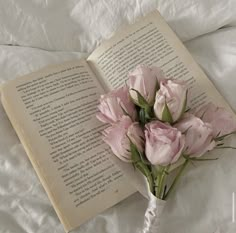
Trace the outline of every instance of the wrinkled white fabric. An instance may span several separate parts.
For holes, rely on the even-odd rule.
[[[122,23],[132,22],[138,17],[158,7],[164,17],[173,29],[185,43],[191,53],[230,104],[236,111],[236,78],[236,0],[188,0],[161,0],[157,1],[145,0],[79,0],[66,1],[58,0],[0,0],[0,83],[9,80],[38,69],[48,64],[53,64],[85,56],[82,52],[91,52],[102,40],[111,36]],[[232,192],[236,192],[236,171],[235,167],[236,161],[235,150],[218,150],[214,155],[219,157],[218,161],[199,163],[188,167],[177,188],[171,195],[164,209],[160,233],[232,233],[236,232],[236,223],[232,223]],[[63,233],[64,231],[9,121],[0,104],[0,233]],[[97,216],[81,226],[75,233],[135,233],[141,231],[145,213],[148,203],[141,195],[137,193],[115,206]],[[235,146],[236,142],[235,138],[228,142]],[[6,46],[10,44],[19,46]]]
[[[235,12],[236,4],[236,0],[190,0],[186,1],[182,0],[118,0],[120,1],[112,0],[75,0],[71,1],[57,0],[33,0],[29,1],[25,0],[0,0],[0,44],[10,44],[34,47],[50,50],[61,50],[91,52],[100,41],[111,36],[117,28],[124,23],[131,23],[138,17],[158,7],[160,12],[182,40],[188,40],[230,24],[235,24],[236,20],[236,16]]]

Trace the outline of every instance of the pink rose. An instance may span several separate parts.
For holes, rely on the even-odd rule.
[[[178,129],[174,128],[167,124],[158,121],[154,121],[145,125],[145,138],[146,140],[145,151],[147,159],[154,165],[160,165],[164,166],[175,163],[178,160],[182,153],[184,147],[185,139],[184,137]]]
[[[184,112],[186,107],[187,97],[187,87],[184,85],[175,81],[169,80],[164,80],[160,82],[160,89],[157,91],[155,101],[154,108],[154,112],[156,116],[159,120],[171,123],[175,122],[181,117]]]
[[[218,107],[212,103],[209,103],[201,108],[197,111],[196,115],[200,118],[205,122],[209,123],[212,125],[214,138],[228,134],[236,131],[236,120],[235,115],[225,109],[221,107]]]
[[[208,123],[204,123],[200,118],[196,117],[192,114],[188,113],[185,113],[181,121],[176,124],[175,123],[175,127],[179,129],[181,132],[185,134],[185,148],[184,153],[189,156],[192,157],[199,157],[206,153],[206,152],[211,150],[215,147],[216,143],[213,139],[213,131],[212,126]]]
[[[128,77],[129,77],[128,85],[130,89],[129,91],[132,98],[135,103],[141,107],[139,102],[138,96],[136,91],[138,91],[141,95],[146,101],[149,105],[153,105],[155,99],[155,95],[157,90],[158,84],[158,80],[163,79],[163,75],[161,70],[159,68],[155,67],[148,67],[144,65],[138,65],[134,71],[129,73]]]
[[[99,111],[96,116],[101,122],[108,123],[114,123],[118,121],[126,114],[128,114],[132,119],[134,121],[136,117],[136,111],[135,106],[131,100],[129,94],[128,87],[122,87],[118,89],[113,91],[112,91],[107,94],[103,95],[101,95],[100,102],[99,106],[98,107]]]
[[[103,137],[104,135],[103,140],[110,146],[114,154],[119,158],[125,162],[131,162],[131,149],[130,140],[137,147],[138,151],[142,153],[143,152],[144,144],[144,135],[142,130],[137,122],[133,123],[131,119],[127,116],[123,116],[120,121],[104,130]]]

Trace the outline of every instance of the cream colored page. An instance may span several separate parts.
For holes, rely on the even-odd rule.
[[[60,219],[64,225],[66,232],[73,229],[94,215],[111,206],[133,193],[134,189],[126,182],[121,172],[108,157],[111,155],[106,145],[102,142],[100,132],[105,126],[98,122],[95,117],[99,95],[103,92],[103,90],[89,68],[85,61],[80,62],[74,61],[20,78],[4,86],[2,90],[2,101],[8,115],[19,137],[25,148],[30,159],[49,196]]]
[[[117,88],[125,84],[128,72],[133,70],[138,64],[154,65],[160,67],[168,78],[180,79],[186,81],[189,88],[188,97],[188,103],[189,107],[194,108],[198,107],[210,101],[216,102],[219,105],[227,106],[227,105],[222,97],[196,63],[189,53],[157,11],[155,11],[132,25],[127,26],[118,31],[114,37],[107,41],[106,41],[94,51],[88,59],[89,64],[108,90]]]

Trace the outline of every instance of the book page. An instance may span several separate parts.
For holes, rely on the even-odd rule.
[[[188,106],[191,108],[196,108],[210,101],[214,102],[225,107],[229,107],[222,97],[197,64],[181,42],[160,15],[157,10],[144,17],[134,24],[126,26],[118,31],[113,38],[101,44],[91,55],[88,59],[89,64],[95,72],[97,77],[101,79],[105,89],[108,90],[114,89],[124,85],[127,78],[128,72],[133,70],[138,64],[154,65],[160,67],[163,71],[167,78],[179,79],[184,80],[187,84],[189,89],[188,96]]]
[[[105,126],[95,118],[99,96],[104,92],[102,88],[85,61],[81,60],[50,67],[38,72],[19,78],[4,85],[1,93],[2,103],[42,183],[61,221],[64,225],[66,231],[72,230],[88,219],[111,206],[135,192],[135,190],[126,182],[122,172],[119,169],[109,158],[111,154],[107,146],[102,142],[100,132]]]

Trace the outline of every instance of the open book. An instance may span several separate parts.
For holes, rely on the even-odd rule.
[[[99,96],[103,93],[123,85],[127,78],[127,74],[139,64],[154,65],[161,67],[167,77],[185,80],[190,90],[189,105],[192,109],[210,101],[217,102],[217,105],[227,106],[225,101],[205,75],[167,24],[157,11],[142,18],[133,25],[125,26],[116,33],[114,37],[100,45],[86,60],[82,59],[48,67],[44,69],[19,78],[5,84],[1,90],[1,97],[3,106],[35,169],[66,231],[72,230],[93,216],[119,202],[136,191],[124,176],[120,169],[109,159],[111,153],[106,144],[102,142],[100,132],[106,127],[95,118]]]

